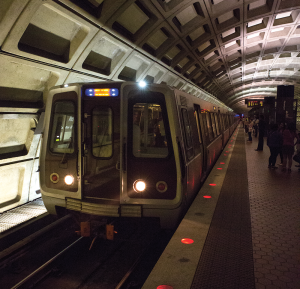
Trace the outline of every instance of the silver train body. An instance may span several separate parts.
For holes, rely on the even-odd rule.
[[[128,217],[143,218],[160,218],[161,228],[174,228],[194,198],[237,124],[237,120],[226,107],[216,107],[210,102],[162,84],[152,84],[140,89],[137,83],[127,82],[99,82],[101,83],[72,84],[67,87],[55,87],[51,89],[47,101],[40,161],[40,183],[43,201],[48,211],[52,214],[71,212],[80,216],[87,216],[103,218],[124,218]]]

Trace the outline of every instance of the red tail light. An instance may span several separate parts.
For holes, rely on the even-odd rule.
[[[156,184],[156,188],[158,192],[163,193],[167,190],[167,183],[163,181],[158,181]]]
[[[50,179],[52,183],[57,183],[59,180],[59,175],[57,173],[53,173],[50,175]]]

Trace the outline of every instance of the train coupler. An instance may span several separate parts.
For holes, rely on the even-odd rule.
[[[95,236],[100,238],[110,240],[114,240],[114,236],[116,232],[117,233],[114,229],[114,225],[112,224],[107,224],[103,223],[99,224],[93,224],[89,221],[84,221],[86,222],[80,222],[80,231],[77,231],[77,235],[78,234],[83,237],[95,237]]]

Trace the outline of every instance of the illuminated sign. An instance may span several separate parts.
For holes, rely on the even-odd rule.
[[[119,90],[115,88],[105,88],[99,89],[95,88],[90,88],[85,90],[85,94],[86,96],[99,97],[105,97],[110,96],[114,97],[119,95]]]
[[[206,113],[210,111],[207,109],[201,109],[201,113]]]
[[[247,107],[263,107],[263,100],[255,99],[257,100],[252,99],[254,100],[249,99],[247,100],[245,100],[245,104],[247,104]]]

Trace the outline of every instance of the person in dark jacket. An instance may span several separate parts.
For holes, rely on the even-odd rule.
[[[264,120],[264,116],[262,115],[261,115],[259,120],[258,127],[259,134],[258,139],[258,146],[256,150],[257,151],[261,151],[263,150],[264,140],[264,136],[266,124]]]
[[[285,123],[281,122],[283,123],[280,123],[278,130],[281,134],[282,134],[285,129]],[[283,162],[283,158],[282,147],[279,153],[280,157],[280,164],[278,164],[282,166]]]
[[[274,169],[279,168],[275,166],[277,157],[282,147],[283,142],[283,138],[281,133],[278,130],[278,125],[276,124],[272,124],[271,127],[271,129],[268,135],[267,140],[267,144],[270,150],[270,152],[269,163],[268,168],[272,168]]]
[[[254,136],[257,137],[258,132],[258,128],[259,120],[257,116],[255,116],[253,128],[254,130]]]
[[[296,133],[296,128],[294,123],[289,123],[288,122],[287,127],[283,132],[282,134],[283,138],[283,145],[282,149],[283,155],[283,160],[282,171],[286,171],[286,166],[288,161],[288,172],[291,172],[292,160],[293,162],[292,158],[294,154],[294,148],[296,145],[298,140],[298,136]],[[295,143],[295,139],[297,140]]]

